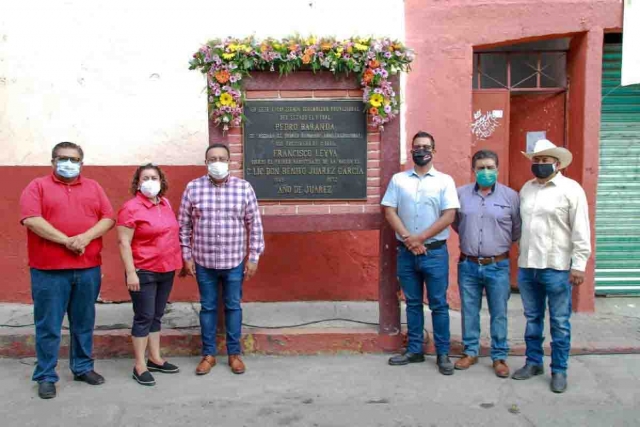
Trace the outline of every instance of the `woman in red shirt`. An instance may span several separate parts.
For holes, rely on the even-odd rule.
[[[133,303],[134,317],[132,336],[135,358],[133,377],[140,384],[150,386],[155,385],[155,380],[149,371],[168,373],[175,373],[179,371],[178,367],[164,360],[160,354],[160,338],[161,320],[173,283],[175,271],[183,267],[179,239],[179,226],[173,210],[164,195],[168,189],[168,183],[162,170],[154,164],[147,164],[140,167],[135,171],[131,186],[131,193],[135,195],[119,210],[117,225],[120,253],[126,272],[126,283]],[[145,362],[145,352],[148,346],[149,358]]]

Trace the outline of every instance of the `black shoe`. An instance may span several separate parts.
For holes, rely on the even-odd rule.
[[[437,365],[439,369],[439,372],[444,375],[453,375],[454,373],[454,365],[449,358],[450,357],[446,354],[442,354],[437,356]]]
[[[148,370],[143,372],[142,374],[138,374],[134,366],[132,378],[133,377],[139,384],[146,386],[154,386],[156,383],[154,378]]]
[[[45,399],[50,399],[56,397],[56,388],[54,383],[43,381],[45,382],[40,382],[38,385],[38,394],[40,398]]]
[[[540,375],[544,373],[544,367],[538,365],[524,364],[526,365],[519,369],[512,375],[512,379],[519,380],[525,380],[530,378],[534,376]]]
[[[423,354],[419,354],[407,352],[403,354],[391,357],[388,362],[390,366],[391,365],[397,366],[398,365],[405,365],[411,363],[418,363],[426,361]]]
[[[166,373],[170,374],[179,372],[179,368],[176,366],[166,361],[165,361],[163,365],[159,365],[155,363],[150,360],[147,360],[147,367],[149,371],[154,372],[159,372]]]
[[[550,387],[553,392],[558,393],[562,393],[566,391],[567,385],[567,377],[565,373],[552,373],[552,377]]]
[[[81,381],[91,385],[102,385],[105,381],[104,377],[97,373],[93,370],[88,372],[80,375],[74,375],[74,381]]]

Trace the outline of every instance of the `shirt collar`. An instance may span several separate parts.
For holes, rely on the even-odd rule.
[[[561,181],[565,178],[564,177],[560,171],[552,178],[552,179],[543,184],[541,184],[536,181],[536,182],[539,186],[543,187],[551,183],[552,183],[556,186],[561,185]]]
[[[439,172],[434,168],[436,167],[432,165],[432,166],[430,169],[424,176],[437,176],[435,175]],[[408,175],[412,176],[415,175],[416,177],[420,177],[416,172],[414,168],[413,168],[407,171]]]
[[[143,195],[139,190],[136,195],[138,199],[145,207],[150,208],[151,208],[157,205],[147,197]],[[164,198],[163,197],[159,197],[159,203],[157,204],[165,204]]]
[[[78,185],[82,184],[82,176],[80,175],[72,182],[68,183],[61,180],[56,176],[54,172],[52,172],[51,176],[53,181],[60,184],[73,186],[74,185]]]
[[[493,194],[495,191],[498,183],[497,182],[492,185],[491,190],[488,194],[489,195]],[[479,190],[479,186],[477,182],[476,182],[473,188],[473,191],[476,193],[480,194]]]
[[[226,179],[220,183],[215,183],[212,177],[208,174],[207,173],[206,177],[209,182],[215,187],[225,187],[230,182],[231,178],[231,174],[227,175]]]

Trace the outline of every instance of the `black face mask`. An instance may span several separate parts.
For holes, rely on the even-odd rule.
[[[544,164],[533,163],[531,167],[532,173],[538,178],[543,179],[547,178],[556,172],[555,164],[546,163]]]
[[[424,166],[428,164],[432,159],[432,152],[430,151],[424,150],[420,150],[412,153],[412,158],[414,163],[419,166]]]

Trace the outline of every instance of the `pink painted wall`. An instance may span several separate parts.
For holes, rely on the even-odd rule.
[[[544,38],[580,35],[571,47],[577,53],[569,57],[569,74],[583,83],[572,80],[572,103],[569,123],[570,135],[569,147],[582,159],[582,170],[575,176],[584,186],[592,208],[595,201],[595,184],[597,180],[600,103],[600,74],[603,30],[622,28],[622,3],[618,0],[549,0],[522,2],[503,0],[480,2],[473,0],[454,0],[445,2],[432,0],[405,0],[406,43],[416,50],[417,57],[407,81],[407,136],[423,129],[433,133],[437,141],[436,165],[443,171],[452,175],[459,186],[468,181],[468,163],[473,151],[468,119],[472,101],[471,81],[473,48],[521,42]],[[574,299],[578,311],[592,311],[594,307],[593,282],[593,262],[589,266],[589,281],[575,292]],[[459,304],[455,268],[451,268],[450,296],[453,306]],[[450,243],[452,266],[457,258],[456,241]]]

